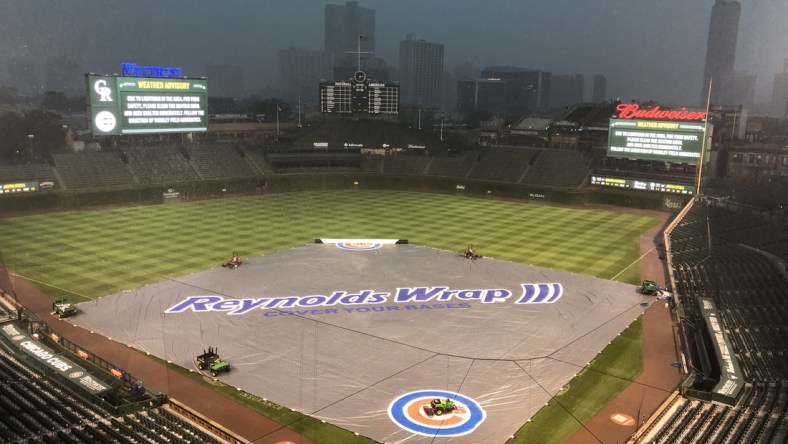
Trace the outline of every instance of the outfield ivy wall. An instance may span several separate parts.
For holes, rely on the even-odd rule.
[[[473,180],[458,178],[352,172],[348,173],[318,173],[284,174],[254,178],[138,186],[95,190],[62,190],[0,196],[0,215],[40,211],[78,209],[107,206],[144,205],[217,198],[228,196],[319,190],[385,189],[430,192],[478,197],[509,199],[543,203],[574,204],[600,204],[659,210],[672,210],[668,202],[684,201],[686,196],[667,196],[659,193],[629,190],[624,191],[598,188],[565,189],[510,183]]]

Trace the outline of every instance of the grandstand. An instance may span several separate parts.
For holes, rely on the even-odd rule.
[[[94,399],[60,379],[28,356],[16,350],[3,338],[0,342],[0,434],[5,442],[92,443],[139,442],[219,443],[223,441],[170,411],[161,405],[161,400],[144,395],[144,401],[123,414],[108,401]],[[22,326],[9,318],[0,325],[5,327],[11,323],[24,330]]]
[[[645,438],[644,442],[682,442],[690,439],[694,442],[785,442],[788,435],[788,377],[788,320],[787,299],[788,277],[785,266],[788,255],[783,247],[787,239],[784,224],[767,222],[751,215],[733,212],[713,204],[712,200],[703,200],[692,205],[670,232],[668,239],[674,277],[674,294],[680,300],[681,324],[691,373],[683,389],[684,394],[702,399],[696,400],[681,397],[667,410]],[[703,298],[710,298],[717,307],[737,361],[740,365],[746,383],[732,406],[703,402],[719,377],[721,363],[703,344],[709,344],[708,334],[703,327],[699,315]]]

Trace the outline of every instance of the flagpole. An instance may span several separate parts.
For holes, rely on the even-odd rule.
[[[357,44],[357,71],[361,71],[360,59],[361,51],[360,44],[362,37],[359,33],[358,35]]]
[[[276,134],[278,135],[280,134],[279,129],[279,107],[277,103],[276,118]]]
[[[701,194],[701,180],[702,176],[703,162],[707,140],[709,116],[712,83],[713,79],[711,77],[709,80],[709,90],[707,98],[706,109],[706,116],[704,124],[703,141],[701,147],[701,151],[700,156],[697,167],[698,171],[697,183],[696,190],[696,197],[699,197]]]

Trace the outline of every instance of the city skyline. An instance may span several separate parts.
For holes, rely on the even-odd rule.
[[[713,0],[689,3],[673,0],[638,6],[622,0],[603,0],[589,4],[560,0],[543,5],[504,0],[492,2],[435,0],[430,2],[369,0],[358,2],[359,7],[376,11],[376,55],[395,67],[398,62],[398,46],[407,34],[445,46],[444,70],[451,73],[455,67],[468,62],[481,68],[502,65],[542,70],[565,75],[581,74],[587,79],[586,92],[595,74],[606,76],[608,98],[652,100],[697,107]],[[132,3],[63,1],[53,5],[42,0],[0,3],[0,48],[6,55],[0,69],[0,87],[14,81],[10,73],[26,72],[8,65],[30,63],[42,81],[47,60],[70,59],[83,71],[118,72],[122,61],[143,65],[182,66],[186,75],[203,76],[208,65],[235,65],[243,67],[247,92],[276,92],[279,51],[292,47],[319,50],[324,47],[324,11],[327,4],[344,5],[345,1],[268,1],[252,5],[237,1],[215,3],[174,1],[163,4],[147,0]],[[770,102],[774,74],[782,71],[782,61],[788,54],[788,31],[781,25],[788,17],[788,5],[779,0],[755,0],[742,3],[736,69],[757,74],[756,102]]]

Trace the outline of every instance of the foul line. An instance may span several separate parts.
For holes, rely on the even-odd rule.
[[[610,280],[614,280],[623,273],[631,267],[637,263],[638,263],[647,255],[656,249],[656,247],[652,247],[651,249],[644,253],[637,259],[630,264],[619,272],[619,273],[612,277]]]

